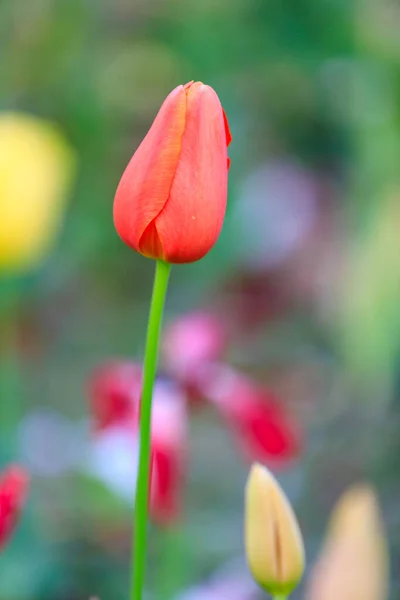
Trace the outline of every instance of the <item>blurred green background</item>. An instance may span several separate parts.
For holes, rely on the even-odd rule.
[[[238,319],[238,297],[248,314],[258,309],[255,326],[244,328],[229,348],[228,361],[276,392],[304,432],[304,448],[298,459],[278,475],[295,506],[305,535],[310,564],[318,550],[331,506],[347,484],[365,478],[377,485],[389,534],[393,565],[392,598],[399,598],[400,522],[400,422],[399,417],[400,307],[400,4],[394,0],[98,0],[3,0],[0,6],[0,113],[25,113],[54,123],[73,154],[75,166],[60,229],[44,259],[29,269],[0,268],[1,460],[28,462],[30,450],[23,438],[27,417],[45,408],[78,440],[85,438],[88,407],[84,388],[91,369],[109,357],[142,358],[153,262],[133,253],[118,238],[112,223],[112,201],[121,173],[146,132],[165,96],[177,85],[195,78],[216,88],[229,119],[234,142],[230,145],[229,206],[223,232],[214,250],[198,264],[174,267],[166,312],[167,321],[188,310],[218,308]],[[0,599],[5,600],[85,600],[90,597],[126,599],[128,590],[130,507],[83,473],[61,469],[51,476],[33,473],[32,490],[19,528],[1,556]],[[186,513],[178,532],[151,530],[148,598],[175,598],[186,589],[199,584],[228,562],[236,559],[246,578],[242,543],[243,489],[248,468],[213,413],[206,410],[191,417],[190,471],[185,493]],[[59,432],[36,441],[47,455],[64,453]],[[0,152],[7,156],[8,144],[0,139]],[[233,592],[221,592],[221,600],[234,599]],[[6,193],[0,169],[0,195]]]

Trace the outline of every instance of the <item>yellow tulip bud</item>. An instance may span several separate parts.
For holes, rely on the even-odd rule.
[[[254,464],[251,469],[246,489],[245,526],[245,541],[247,558],[250,570],[256,582],[265,590],[274,595],[287,595],[296,587],[304,572],[305,555],[302,537],[296,517],[290,504],[276,480],[266,468],[258,464]]]
[[[376,498],[372,489],[365,485],[359,485],[351,488],[342,496],[333,512],[325,546],[310,578],[307,600],[381,600],[387,599],[388,571],[388,558],[384,531]]]
[[[16,113],[0,113],[0,271],[26,271],[36,266],[49,250],[54,239],[59,230],[64,212],[66,196],[73,177],[75,160],[73,153],[58,129],[48,122],[28,115]]]

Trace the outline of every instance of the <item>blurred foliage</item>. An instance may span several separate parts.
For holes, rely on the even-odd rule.
[[[305,454],[281,479],[297,509],[311,556],[315,556],[328,512],[339,492],[357,478],[368,477],[380,485],[395,565],[400,557],[400,521],[396,502],[399,492],[399,285],[398,211],[399,145],[400,6],[393,0],[228,0],[4,0],[0,5],[0,111],[21,111],[57,124],[77,156],[77,176],[60,238],[43,266],[25,276],[0,275],[1,381],[2,462],[20,458],[20,419],[35,407],[52,407],[76,423],[88,418],[84,386],[90,368],[109,356],[141,356],[153,265],[124,246],[113,231],[112,200],[122,170],[146,132],[163,98],[175,86],[191,79],[202,80],[216,88],[229,118],[232,132],[229,210],[223,233],[214,250],[199,264],[174,268],[166,318],[189,308],[219,306],[232,300],[228,286],[247,275],[241,250],[247,239],[233,217],[243,198],[243,184],[253,170],[277,159],[298,164],[317,180],[319,225],[308,233],[300,250],[283,265],[260,276],[273,283],[265,304],[277,299],[270,316],[231,349],[230,359],[282,394],[307,435]],[[30,501],[17,535],[3,553],[0,599],[82,600],[94,595],[115,600],[125,598],[128,580],[130,510],[90,478],[69,474],[50,479],[35,477]],[[157,581],[172,591],[201,580],[226,560],[242,554],[243,487],[247,468],[238,461],[230,443],[207,412],[192,419],[191,461],[185,525],[171,544],[165,532],[151,535],[150,586],[156,596]],[[179,550],[163,575],[158,569],[173,547]],[[393,582],[394,596],[400,584],[396,573]],[[245,232],[260,231],[255,221]]]

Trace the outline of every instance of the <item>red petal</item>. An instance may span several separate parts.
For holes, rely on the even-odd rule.
[[[186,124],[182,139],[182,146],[168,201],[156,220],[157,230],[160,237],[165,258],[168,262],[177,263],[193,262],[201,258],[213,247],[220,233],[225,215],[227,199],[227,154],[225,141],[226,136],[219,98],[213,89],[208,86],[193,84],[187,95],[187,105]]]
[[[223,108],[222,109],[224,121],[225,131],[226,137],[226,141],[227,147],[229,146],[232,140],[232,136],[231,134],[229,125],[227,117],[225,112]]]
[[[185,128],[186,112],[186,92],[183,86],[179,86],[168,95],[161,107],[150,129],[126,168],[116,192],[114,203],[114,221],[118,234],[124,242],[135,250],[140,251],[141,239],[147,228],[163,209],[168,199],[181,151],[182,136]]]
[[[26,498],[29,482],[29,475],[23,468],[17,465],[12,465],[3,474],[0,480],[0,548],[3,547],[10,537],[13,531]]]
[[[227,424],[232,430],[238,443],[250,461],[267,461],[273,459],[288,460],[298,455],[300,447],[298,430],[283,408],[277,401],[274,395],[262,389],[250,379],[230,368],[223,365],[218,367],[205,369],[203,376],[203,388],[205,396],[213,403],[220,412]]]
[[[137,363],[126,361],[106,363],[95,370],[90,377],[88,389],[89,401],[96,429],[101,430],[107,427],[118,423],[125,422],[132,419],[137,412],[141,390],[142,372],[142,367]]]
[[[267,460],[271,458],[289,459],[294,457],[297,453],[298,449],[297,438],[285,418],[284,415],[264,404],[259,403],[248,407],[248,412],[236,425],[239,433],[242,437],[242,442],[251,460]]]
[[[155,219],[148,225],[140,239],[139,248],[141,253],[146,256],[151,257],[157,257],[158,259],[165,260],[165,258],[161,242],[159,237]]]
[[[180,458],[172,448],[161,447],[153,448],[153,457],[151,491],[151,509],[152,517],[156,522],[163,523],[169,523],[176,520],[180,513],[181,479],[182,475]]]

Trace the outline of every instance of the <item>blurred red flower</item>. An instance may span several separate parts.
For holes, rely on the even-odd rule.
[[[139,418],[141,383],[141,368],[136,363],[122,362],[110,362],[94,371],[89,385],[90,399],[96,434],[94,444],[98,447],[95,453],[95,472],[109,484],[126,497],[132,500],[136,468],[134,464],[138,459]],[[185,472],[187,449],[187,424],[186,401],[179,386],[158,379],[155,387],[152,408],[150,514],[154,522],[161,523],[170,523],[181,514],[181,490]],[[105,465],[97,464],[103,461],[118,460],[110,469]]]
[[[282,464],[295,457],[299,454],[301,447],[301,438],[299,428],[291,419],[275,394],[263,388],[241,373],[225,365],[213,364],[205,367],[198,373],[198,386],[205,398],[209,400],[217,409],[230,429],[239,447],[249,462],[257,461],[277,464]]]
[[[0,548],[3,548],[8,541],[15,528],[27,495],[29,483],[29,476],[25,469],[18,465],[11,465],[4,470],[0,477]]]
[[[163,344],[163,359],[169,378],[156,380],[153,402],[151,444],[152,467],[150,497],[151,516],[155,521],[165,523],[178,518],[180,513],[181,489],[186,470],[187,446],[187,405],[189,400],[195,399],[210,403],[218,412],[229,429],[241,453],[249,462],[258,461],[278,467],[297,457],[301,449],[301,435],[298,425],[293,422],[284,406],[274,393],[260,386],[250,378],[222,363],[217,362],[225,350],[227,337],[225,327],[219,319],[208,313],[196,312],[180,318],[167,327]],[[97,436],[110,429],[128,431],[128,438],[137,444],[140,407],[142,368],[138,363],[112,361],[94,371],[89,384],[90,400]],[[135,461],[135,451],[131,450],[131,463]]]
[[[118,361],[114,360],[103,364],[93,371],[89,379],[88,390],[88,396],[95,429],[99,431],[109,426],[124,422],[128,419],[136,418],[138,407],[138,401],[141,392],[142,372],[142,366],[132,361]]]
[[[168,524],[180,518],[182,511],[182,488],[186,474],[188,447],[187,431],[188,419],[185,405],[179,392],[175,397],[173,390],[163,389],[159,387],[158,395],[156,391],[152,419],[152,465],[150,503],[150,509],[154,520],[160,524]]]

